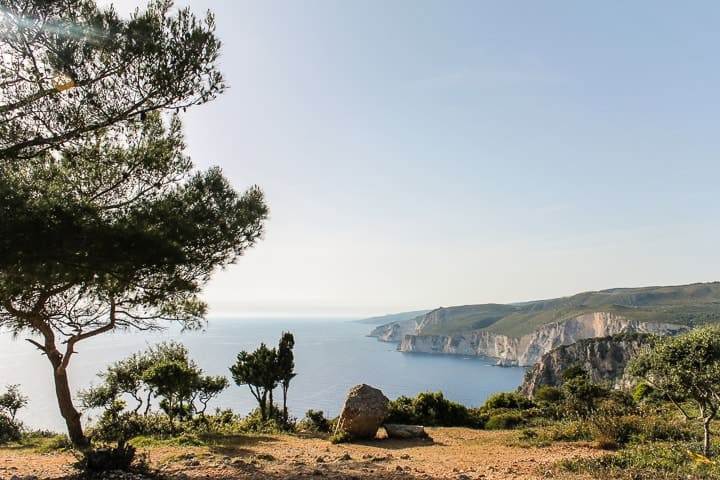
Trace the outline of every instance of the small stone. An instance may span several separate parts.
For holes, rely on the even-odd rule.
[[[315,463],[325,463],[325,458],[322,456],[318,456],[315,461],[317,462]]]
[[[348,461],[352,459],[349,453],[345,452],[342,456],[337,459],[340,461]]]
[[[400,459],[407,460],[408,460],[412,457],[408,454],[404,454],[400,456]]]

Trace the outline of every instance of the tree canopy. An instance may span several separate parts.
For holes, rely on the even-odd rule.
[[[42,151],[63,147],[94,131],[105,128],[121,128],[122,122],[131,118],[143,118],[149,112],[161,109],[181,109],[211,100],[224,90],[225,84],[216,64],[220,49],[220,42],[215,35],[214,17],[210,13],[199,19],[186,8],[172,13],[173,2],[169,0],[152,0],[144,11],[136,10],[129,19],[120,18],[112,7],[101,8],[92,0],[67,0],[60,2],[37,0],[4,0],[0,9],[0,161],[32,158]]]
[[[651,386],[664,394],[682,413],[688,419],[691,415],[683,405],[685,401],[692,401],[697,408],[698,414],[697,419],[702,422],[704,429],[703,451],[706,456],[710,453],[710,422],[715,418],[720,407],[720,326],[712,326],[695,330],[680,336],[661,340],[653,349],[642,354],[629,365],[630,373],[641,378]]]

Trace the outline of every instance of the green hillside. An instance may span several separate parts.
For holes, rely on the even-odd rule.
[[[584,292],[568,297],[506,305],[496,304],[471,305],[443,308],[430,312],[437,321],[423,329],[423,334],[447,335],[476,330],[484,330],[511,336],[522,336],[547,323],[563,321],[585,313],[600,312],[614,313],[636,321],[674,323],[692,326],[708,323],[720,322],[720,282],[674,286],[611,289],[595,292]]]

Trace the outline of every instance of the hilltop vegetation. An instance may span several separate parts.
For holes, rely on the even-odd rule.
[[[694,326],[720,322],[720,282],[687,285],[633,288],[618,288],[594,292],[584,292],[568,297],[513,304],[489,304],[442,307],[425,314],[423,319],[418,318],[422,333],[426,335],[450,335],[477,330],[481,330],[513,337],[520,337],[545,324],[564,321],[585,314],[596,312],[612,313],[634,321],[668,323]]]

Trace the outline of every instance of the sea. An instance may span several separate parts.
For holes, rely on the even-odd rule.
[[[97,374],[113,362],[162,341],[177,340],[187,346],[192,357],[206,375],[227,375],[232,385],[210,404],[209,412],[216,407],[231,408],[237,413],[246,414],[257,406],[247,386],[238,386],[232,383],[228,368],[235,362],[238,351],[253,351],[262,342],[275,347],[283,331],[293,332],[295,339],[294,355],[297,375],[291,383],[288,395],[288,406],[291,415],[301,419],[308,409],[321,410],[329,417],[338,416],[348,390],[355,385],[365,383],[381,389],[389,399],[402,395],[415,397],[421,391],[442,391],[446,398],[470,406],[481,406],[487,397],[496,392],[516,390],[522,380],[525,368],[496,366],[491,358],[397,352],[397,344],[380,342],[367,336],[373,326],[343,319],[277,318],[210,318],[204,331],[182,332],[177,326],[158,332],[118,332],[100,335],[78,343],[69,368],[70,386],[74,392],[100,382]],[[22,336],[14,339],[9,333],[0,331],[0,393],[6,385],[19,384],[21,392],[30,398],[29,405],[17,414],[28,428],[64,431],[64,424],[57,407],[52,381],[52,372],[48,360]],[[92,423],[94,412],[85,412],[83,419]],[[280,399],[282,394],[278,391],[275,398]]]

